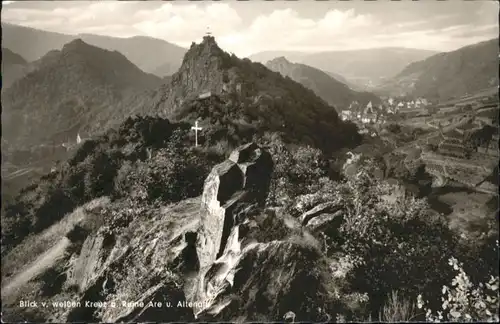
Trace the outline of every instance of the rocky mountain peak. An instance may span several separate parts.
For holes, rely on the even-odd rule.
[[[88,50],[94,46],[92,46],[84,42],[82,39],[79,38],[65,44],[62,49],[62,52],[75,51],[77,51]]]
[[[264,126],[268,129],[286,132],[299,141],[307,141],[328,150],[334,148],[323,140],[327,137],[351,138],[358,141],[357,135],[345,135],[357,133],[351,125],[340,125],[337,112],[311,90],[298,83],[271,70],[262,64],[252,62],[248,59],[241,59],[222,50],[212,36],[206,36],[200,44],[193,43],[184,58],[181,68],[157,92],[151,101],[153,106],[150,110],[156,112],[162,116],[174,118],[188,115],[196,119],[203,115],[190,103],[205,101],[212,97],[219,97],[220,107],[210,106],[209,111],[220,110],[227,117],[229,111],[233,112],[230,120],[251,120],[260,127]],[[302,65],[292,65],[295,69]],[[212,114],[204,114],[206,118]]]
[[[77,57],[84,61],[91,62],[98,67],[102,69],[109,69],[110,65],[126,65],[133,66],[133,65],[121,52],[108,50],[89,44],[79,38],[64,45],[60,53],[62,57]],[[136,71],[138,68],[134,66]]]
[[[285,58],[287,57],[281,56],[279,57],[277,57],[267,62],[269,63],[266,64],[281,64],[285,65],[294,64]]]
[[[192,43],[191,47],[184,56],[182,64],[177,73],[173,75],[160,94],[161,98],[156,99],[157,107],[161,113],[168,114],[181,106],[184,101],[197,98],[200,95],[208,93],[219,95],[231,89],[236,90],[235,73],[228,73],[228,70],[236,64],[236,60],[219,47],[213,36],[205,36],[200,44]]]
[[[214,37],[210,35],[207,35],[203,37],[202,45],[203,44],[213,46],[217,46],[217,44]]]
[[[197,44],[193,42],[190,48],[184,57],[183,64],[180,70],[188,63],[194,61],[201,61],[221,59],[228,55],[218,45],[214,37],[208,35],[203,37],[202,43]]]

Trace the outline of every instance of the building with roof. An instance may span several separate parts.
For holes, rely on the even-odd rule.
[[[354,114],[352,111],[348,110],[342,110],[341,113],[342,120],[350,120]]]

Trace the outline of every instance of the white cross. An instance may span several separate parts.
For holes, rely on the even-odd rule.
[[[200,127],[198,127],[198,119],[195,123],[195,126],[191,127],[192,130],[195,130],[195,146],[198,146],[198,142],[197,137],[198,130],[200,130],[201,132],[202,128]]]

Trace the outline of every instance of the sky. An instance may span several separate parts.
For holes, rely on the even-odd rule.
[[[464,0],[425,0],[415,1],[405,0],[397,2],[384,0],[372,1],[317,1],[311,0],[289,1],[205,1],[2,1],[1,21],[39,29],[69,34],[88,33],[120,37],[127,37],[140,35],[158,38],[187,48],[194,41],[198,43],[209,28],[220,47],[239,56],[247,56],[256,52],[281,50],[313,52],[335,50],[349,50],[382,47],[400,47],[426,49],[440,51],[449,51],[498,36],[498,21],[499,5],[497,1],[483,0],[470,1]]]

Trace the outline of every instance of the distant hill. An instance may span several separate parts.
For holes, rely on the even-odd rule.
[[[264,63],[277,57],[284,57],[288,60],[292,62],[301,62],[302,59],[311,54],[311,53],[296,51],[265,51],[259,52],[248,56],[249,59],[256,62]]]
[[[265,66],[272,70],[280,73],[284,76],[289,77],[293,80],[302,84],[306,87],[312,90],[320,97],[333,106],[339,111],[348,107],[353,101],[357,101],[364,106],[370,101],[374,104],[380,103],[380,98],[370,93],[364,92],[357,92],[352,90],[345,84],[337,80],[328,74],[318,69],[302,64],[289,62],[285,57],[279,57],[267,62]]]
[[[27,62],[23,57],[7,48],[2,48],[2,64],[14,64],[23,65],[27,63]]]
[[[184,57],[182,66],[177,73],[172,76],[170,83],[164,84],[157,92],[152,101],[153,107],[146,110],[157,112],[164,116],[190,116],[191,120],[201,117],[211,118],[223,114],[225,119],[238,120],[257,129],[282,132],[288,134],[288,137],[298,141],[307,142],[318,147],[329,150],[351,144],[358,138],[356,128],[350,124],[345,124],[340,120],[336,111],[316,94],[299,83],[270,70],[260,63],[253,63],[247,59],[240,59],[221,50],[213,37],[206,36],[201,44],[193,44]],[[186,104],[205,95],[219,97],[205,114],[201,109],[192,111],[192,105]],[[348,90],[347,86],[338,84]]]
[[[152,73],[161,77],[175,73],[180,66],[184,55],[188,51],[184,48],[159,39],[150,37],[138,36],[127,38],[120,38],[87,34],[77,35],[88,44],[109,50],[116,50],[123,54],[133,63],[145,72]]]
[[[350,82],[366,89],[372,88],[386,79],[394,76],[409,64],[427,58],[437,52],[425,50],[404,48],[375,48],[371,49],[340,51],[329,51],[313,53],[297,52],[278,52],[280,51],[259,53],[249,56],[251,60],[259,61],[272,55],[271,59],[275,57],[283,56],[292,62],[301,63],[311,66],[324,71],[329,71],[341,75]]]
[[[328,71],[323,71],[333,78],[345,84],[351,88],[352,90],[361,91],[365,88],[364,87],[355,83],[351,82],[341,75],[340,74]]]
[[[109,50],[116,50],[120,52],[141,69],[146,72],[153,73],[162,67],[160,77],[174,73],[180,65],[186,49],[162,40],[149,37],[138,36],[127,38],[121,38],[88,34],[76,35],[69,35],[20,26],[6,23],[2,23],[2,45],[19,54],[29,61],[33,61],[37,60],[52,50],[59,50],[67,43],[75,39],[81,39],[89,44]],[[164,66],[169,66],[168,70]]]
[[[33,70],[5,91],[2,97],[2,130],[3,140],[16,149],[47,143],[60,144],[69,140],[74,140],[79,132],[87,133],[96,131],[126,115],[124,103],[129,102],[147,89],[157,86],[161,81],[158,77],[143,72],[120,53],[108,51],[87,44],[78,38],[63,46],[62,51],[52,51],[32,64]]]
[[[2,67],[2,90],[9,87],[10,85],[25,74],[27,62],[23,57],[7,48],[2,48],[2,61],[1,59]]]
[[[410,64],[399,74],[380,87],[380,91],[393,95],[409,94],[442,101],[467,95],[488,88],[498,86],[498,54],[499,48],[498,39],[494,39],[465,47],[451,52],[437,54],[421,61]]]

